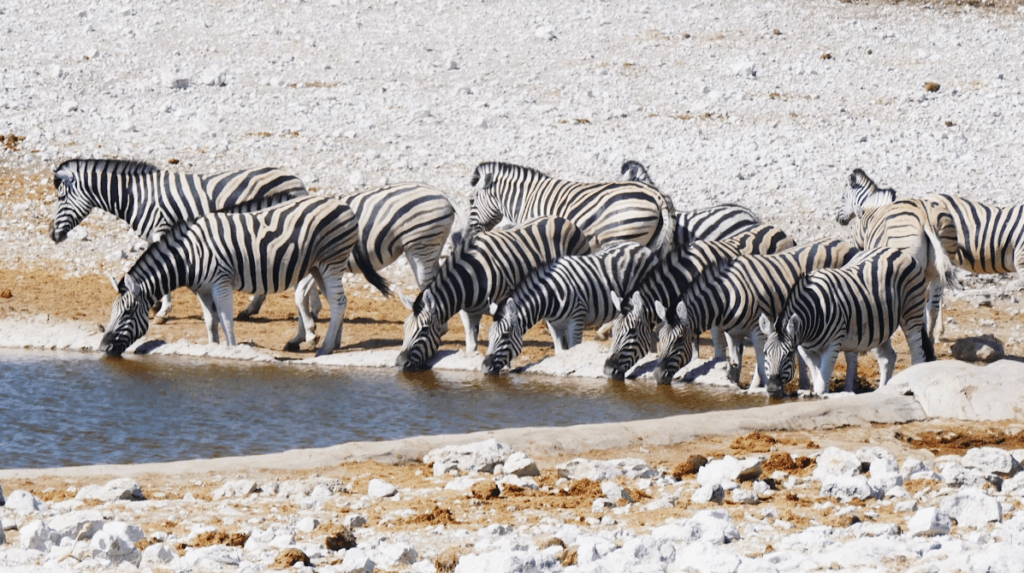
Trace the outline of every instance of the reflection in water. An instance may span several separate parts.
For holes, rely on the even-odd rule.
[[[268,453],[300,448],[323,447],[351,441],[379,441],[419,435],[457,433],[523,426],[559,426],[653,418],[704,411],[764,405],[765,397],[691,384],[659,386],[650,382],[571,379],[522,374],[493,377],[477,372],[422,371],[405,373],[393,369],[323,368],[174,357],[143,356],[111,359],[92,354],[0,350],[0,407],[4,413],[0,452],[0,468],[43,467],[108,463],[136,463]]]

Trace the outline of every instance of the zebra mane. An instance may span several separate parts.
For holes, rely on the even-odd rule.
[[[476,186],[480,180],[482,172],[490,171],[497,175],[509,176],[516,178],[524,176],[531,178],[551,178],[550,176],[536,169],[519,165],[501,162],[482,162],[475,168],[470,182],[471,186]]]
[[[889,203],[895,201],[896,197],[896,191],[891,188],[879,188],[873,180],[860,168],[855,168],[850,177],[850,188],[855,191],[863,189],[867,192],[865,196],[871,199],[872,203],[882,199],[881,204]],[[864,202],[861,206],[868,206]]]
[[[798,294],[806,290],[810,277],[808,273],[800,273],[798,276],[781,308],[781,310],[775,318],[773,326],[776,333],[780,338],[784,335],[784,330],[785,326],[783,322],[783,318],[792,308]]]
[[[679,302],[689,301],[698,295],[699,292],[717,283],[722,275],[735,264],[736,259],[732,258],[727,258],[716,262],[708,266],[698,273],[686,288],[680,297]],[[670,308],[667,308],[669,321],[674,322],[678,320],[675,305]]]
[[[424,293],[441,280],[441,276],[446,273],[454,261],[461,259],[466,250],[472,247],[476,240],[478,232],[467,230],[462,238],[459,242],[454,242],[453,246],[447,257],[440,261],[438,270],[427,284],[423,285],[412,306],[412,312],[418,315],[422,310],[424,302],[422,301]]]
[[[135,160],[100,159],[76,158],[64,161],[56,170],[57,173],[63,170],[85,167],[95,171],[107,173],[146,174],[161,170],[151,163]]]

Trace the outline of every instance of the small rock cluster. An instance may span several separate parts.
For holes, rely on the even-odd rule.
[[[1024,492],[1023,451],[980,446],[960,455],[907,457],[901,461],[879,446],[852,451],[828,446],[810,460],[778,451],[742,457],[694,458],[676,468],[656,468],[639,458],[600,460],[577,458],[543,470],[529,456],[494,440],[439,448],[425,455],[414,486],[398,486],[379,476],[360,482],[314,476],[286,481],[221,478],[202,495],[149,493],[131,478],[81,486],[71,499],[47,503],[25,489],[1,494],[0,567],[43,566],[49,570],[258,571],[273,569],[346,573],[380,571],[526,572],[670,571],[781,572],[831,569],[896,570],[931,571],[1019,571],[1024,544]],[[541,510],[527,500],[564,500],[574,496],[584,498],[574,509]],[[498,503],[516,499],[502,520],[494,520]],[[436,506],[431,516],[418,513],[423,504]]]

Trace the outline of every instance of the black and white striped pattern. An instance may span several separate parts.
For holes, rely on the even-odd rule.
[[[798,282],[775,320],[767,316],[760,319],[760,329],[765,337],[765,370],[769,395],[778,396],[793,375],[794,354],[799,347],[802,360],[810,370],[815,394],[827,394],[835,362],[840,352],[845,353],[847,362],[846,391],[852,391],[856,376],[856,354],[873,348],[879,361],[880,387],[892,377],[896,356],[889,340],[898,326],[902,329],[910,349],[912,363],[935,360],[932,342],[925,328],[926,289],[924,271],[908,253],[894,249],[883,248],[864,251],[843,268],[815,270]]]
[[[595,254],[562,257],[538,269],[529,275],[503,304],[490,330],[488,351],[483,363],[483,371],[496,375],[521,353],[525,333],[540,320],[546,320],[554,342],[556,353],[581,343],[584,328],[603,324],[613,319],[617,311],[611,299],[611,292],[621,296],[633,289],[636,282],[656,260],[650,250],[635,243],[624,242],[608,245]]]
[[[586,234],[592,250],[615,241],[634,241],[658,253],[666,252],[673,247],[675,228],[675,211],[670,200],[655,188],[636,182],[583,183],[555,179],[531,168],[496,162],[486,162],[476,166],[470,184],[478,187],[471,198],[469,222],[470,233],[493,228],[503,217],[516,224],[538,216],[559,216],[570,220]]]
[[[662,323],[659,333],[659,363],[653,375],[659,384],[669,384],[680,368],[691,360],[693,341],[702,333],[716,326],[724,331],[729,339],[728,376],[732,382],[738,384],[742,360],[743,341],[750,333],[757,361],[757,373],[749,388],[757,388],[765,378],[762,358],[763,342],[756,328],[761,313],[773,317],[778,314],[799,277],[815,269],[839,267],[850,261],[858,251],[853,245],[837,239],[823,239],[775,254],[740,256],[706,268],[691,283],[678,300],[658,300],[655,306]]]
[[[49,229],[50,237],[59,244],[95,208],[106,211],[127,222],[136,234],[151,243],[157,240],[173,226],[218,211],[250,212],[306,195],[306,188],[297,177],[275,168],[262,168],[206,175],[163,171],[148,163],[133,161],[93,159],[74,159],[63,163],[55,170],[54,183],[57,193],[57,208]],[[172,306],[169,294],[165,298],[156,319],[157,324],[162,322]]]
[[[112,309],[111,320],[101,343],[101,350],[108,355],[118,356],[149,329],[149,307],[161,296],[184,285],[196,292],[203,306],[209,342],[218,342],[218,323],[223,325],[227,345],[236,344],[233,327],[233,292],[237,290],[257,294],[275,293],[295,286],[302,277],[312,274],[327,298],[331,309],[330,327],[318,355],[327,354],[340,347],[343,316],[347,302],[342,281],[345,265],[355,246],[357,262],[369,281],[388,295],[388,285],[373,269],[357,239],[357,226],[354,214],[344,203],[330,198],[306,197],[253,213],[213,213],[200,218],[192,224],[182,223],[174,227],[143,253],[119,284],[119,297]]]
[[[1020,278],[1024,278],[1024,204],[1007,207],[1000,207],[960,197],[942,194],[926,197],[942,204],[950,215],[956,231],[957,248],[951,258],[954,264],[971,272],[984,274],[1016,272]]]
[[[657,320],[654,304],[656,300],[677,300],[685,290],[693,278],[707,266],[726,259],[746,254],[768,254],[792,247],[796,243],[777,227],[764,225],[723,241],[698,241],[676,249],[652,268],[640,282],[638,288],[624,296],[620,302],[621,315],[613,322],[611,351],[604,368],[605,375],[616,380],[622,380],[630,369],[654,348],[654,330]]]
[[[752,229],[762,224],[760,218],[748,208],[736,204],[726,203],[678,213],[675,241],[677,247],[697,240],[712,241],[724,239]],[[623,163],[621,170],[623,180],[640,182],[657,188],[644,165],[634,160],[630,160]]]
[[[941,306],[942,295],[945,288],[956,284],[954,270],[951,260],[957,252],[957,232],[946,206],[933,198],[896,200],[894,189],[880,189],[861,169],[855,169],[850,178],[850,183],[836,218],[840,224],[846,225],[856,216],[860,222],[855,228],[854,243],[863,250],[884,247],[901,249],[911,255],[924,270],[929,297],[928,312],[929,333],[934,338],[941,336],[943,329]]]
[[[360,241],[366,249],[371,265],[378,271],[391,264],[404,253],[410,265],[417,284],[421,289],[432,280],[439,267],[439,258],[451,229],[455,214],[454,208],[444,193],[428,185],[417,183],[402,183],[336,197],[350,207],[357,217]],[[314,290],[312,277],[306,277],[296,288],[296,300],[314,316],[319,312],[319,299]],[[315,340],[314,323],[307,323],[305,336],[291,340],[285,350],[297,350],[301,342],[312,344]],[[258,312],[263,300],[263,296],[255,296],[248,308],[239,314],[240,321]],[[355,272],[359,270],[353,255],[345,267],[345,272]]]
[[[420,294],[410,306],[413,312],[406,321],[403,347],[395,364],[404,369],[424,368],[437,351],[449,320],[457,312],[461,312],[466,334],[467,353],[475,353],[480,317],[490,310],[490,304],[500,305],[529,273],[543,265],[562,256],[586,254],[590,252],[586,237],[571,221],[558,217],[544,217],[529,221],[511,229],[490,231],[473,234],[460,243],[442,265],[434,279]]]

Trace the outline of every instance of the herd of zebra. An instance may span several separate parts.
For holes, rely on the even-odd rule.
[[[521,353],[526,330],[545,319],[557,353],[582,342],[584,328],[611,325],[611,350],[605,364],[605,375],[620,381],[653,349],[659,353],[654,375],[658,383],[669,383],[697,352],[698,336],[710,329],[717,357],[726,356],[729,380],[739,384],[744,341],[749,338],[757,361],[751,386],[779,396],[795,374],[799,353],[801,387],[825,394],[840,351],[847,360],[846,391],[853,391],[858,353],[874,349],[883,386],[893,374],[895,355],[889,337],[902,328],[914,363],[935,359],[933,340],[942,333],[941,296],[955,281],[954,266],[978,273],[1024,272],[1024,206],[1001,208],[949,195],[897,200],[893,189],[880,189],[860,168],[853,171],[836,218],[843,225],[857,219],[852,243],[830,237],[799,245],[780,228],[765,224],[747,208],[729,203],[680,213],[637,161],[625,162],[620,179],[597,184],[559,180],[527,167],[495,162],[479,163],[470,178],[473,189],[466,224],[453,232],[456,210],[445,194],[425,184],[397,184],[339,197],[310,194],[300,179],[278,169],[262,168],[207,176],[165,171],[139,161],[76,159],[61,163],[53,176],[58,200],[49,235],[58,244],[96,207],[122,219],[150,245],[115,286],[119,294],[99,349],[117,357],[149,330],[151,308],[160,304],[153,321],[162,323],[171,307],[170,291],[190,287],[200,298],[210,343],[216,343],[223,328],[227,344],[235,345],[233,293],[240,290],[255,295],[240,320],[258,313],[264,295],[294,288],[300,328],[285,349],[316,341],[315,317],[325,296],[331,317],[318,356],[340,348],[346,299],[342,276],[357,269],[386,297],[391,288],[378,272],[405,252],[420,291],[416,299],[401,298],[411,310],[396,365],[404,369],[429,368],[454,313],[461,314],[468,353],[476,353],[481,315],[494,316],[482,369],[497,375]]]

